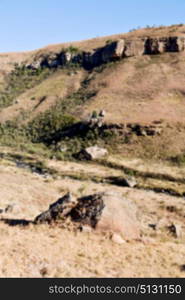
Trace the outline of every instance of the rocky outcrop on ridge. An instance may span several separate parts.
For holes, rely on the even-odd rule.
[[[108,123],[104,122],[100,128],[97,123],[92,129],[91,123],[84,121],[75,124],[70,127],[62,132],[61,131],[60,138],[60,139],[66,137],[66,136],[71,137],[78,135],[84,136],[89,130],[93,130],[96,129],[99,135],[100,136],[106,134],[107,132],[119,136],[128,136],[132,135],[143,136],[155,136],[159,135],[164,131],[165,127],[165,123],[162,122],[164,121],[156,121],[149,123],[145,124],[135,123]],[[98,149],[94,148],[88,150],[94,150],[98,150],[94,152],[99,153]],[[102,152],[101,151],[102,155],[106,155],[107,154]]]
[[[37,69],[41,67],[55,68],[61,66],[65,66],[69,64],[77,64],[86,69],[91,69],[106,63],[128,57],[145,55],[160,54],[166,52],[180,52],[185,50],[185,37],[179,36],[181,37],[171,37],[149,38],[150,37],[142,38],[137,38],[132,40],[126,39],[122,39],[115,41],[110,41],[104,46],[100,48],[95,49],[92,51],[88,52],[71,47],[62,50],[58,53],[51,52],[48,54],[40,54],[35,56],[32,62],[27,64],[27,67],[33,69]]]

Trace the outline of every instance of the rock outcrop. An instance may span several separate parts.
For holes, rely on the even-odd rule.
[[[143,125],[138,123],[132,124],[127,124],[127,128],[130,132],[134,133],[139,136],[151,136],[160,135],[162,133],[164,126],[162,122],[154,122],[151,124]]]
[[[127,186],[131,188],[135,188],[133,187],[137,186],[137,182],[135,178],[136,177],[130,176],[126,178],[125,179],[125,186]]]
[[[59,220],[63,222],[69,217],[73,223],[77,224],[78,228],[83,228],[84,226],[88,226],[93,229],[99,231],[107,231],[113,234],[118,234],[125,240],[140,239],[140,226],[137,215],[137,208],[135,204],[131,201],[125,198],[119,193],[96,193],[98,194],[91,195],[74,200],[70,194],[68,194],[61,198],[49,207],[49,209],[38,216],[34,219],[34,224],[46,223],[50,223],[55,222]]]
[[[97,145],[94,146],[86,148],[79,152],[78,157],[79,159],[92,160],[100,159],[101,158],[108,154],[108,153],[107,149],[98,147]]]
[[[104,194],[102,193],[98,193],[100,194],[96,194],[84,197],[78,199],[77,204],[72,210],[71,209],[70,215],[73,221],[78,222],[79,222],[83,225],[89,225],[93,228],[95,228],[98,222],[100,221],[103,210],[105,206],[103,198]]]
[[[149,55],[158,54],[166,52],[180,52],[185,50],[185,37],[181,36],[171,37],[149,38],[150,37],[142,38],[136,38],[132,40],[126,39],[122,39],[115,41],[110,42],[104,46],[100,48],[94,49],[93,51],[87,52],[80,49],[73,49],[73,47],[70,47],[61,51],[57,53],[52,52],[47,54],[40,54],[35,56],[32,62],[27,63],[27,67],[32,69],[36,69],[44,67],[52,68],[56,68],[60,66],[65,66],[71,64],[77,64],[82,67],[86,69],[91,69],[106,63],[122,59],[123,58],[134,56]]]
[[[41,223],[50,223],[55,220],[61,218],[66,217],[67,215],[72,209],[76,204],[76,202],[73,198],[70,193],[68,193],[63,197],[59,199],[54,203],[50,205],[48,210],[42,213],[35,218],[34,223],[38,224]]]
[[[165,125],[162,121],[155,121],[147,124],[133,123],[128,123],[122,124],[124,123],[116,124],[108,124],[104,123],[100,130],[105,132],[110,130],[111,131],[116,134],[121,136],[123,135],[127,135],[134,134],[138,136],[154,136],[159,135],[163,132]]]
[[[145,54],[158,54],[166,52],[179,52],[184,50],[185,48],[185,38],[183,37],[165,37],[161,38],[155,38],[151,39],[151,38],[146,39],[145,44]]]

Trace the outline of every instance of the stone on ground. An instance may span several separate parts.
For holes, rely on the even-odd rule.
[[[96,146],[89,147],[82,150],[80,154],[80,157],[88,160],[94,160],[99,159],[103,157],[108,154],[108,153],[107,149],[103,148],[101,148],[95,145]]]

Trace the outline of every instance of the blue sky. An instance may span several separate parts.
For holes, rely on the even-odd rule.
[[[54,0],[0,0],[0,52],[32,50],[50,44],[86,39],[94,37],[126,32],[133,28],[139,27],[144,27],[147,25],[168,25],[181,23],[185,23],[185,0],[126,0],[128,1],[120,0]]]

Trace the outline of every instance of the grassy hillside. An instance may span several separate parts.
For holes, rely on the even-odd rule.
[[[1,260],[0,269],[0,277],[172,277],[184,277],[185,249],[184,201],[185,191],[185,85],[185,49],[178,52],[169,51],[164,53],[151,55],[147,54],[117,57],[114,51],[112,59],[87,68],[78,61],[67,61],[63,64],[56,64],[55,59],[75,51],[76,58],[87,56],[97,52],[102,54],[100,46],[109,50],[104,53],[104,57],[112,51],[110,45],[114,47],[119,38],[127,38],[129,42],[138,39],[185,36],[185,26],[181,24],[166,27],[134,29],[127,33],[77,42],[48,46],[38,50],[26,53],[0,53],[0,228],[2,237],[0,251]],[[68,219],[59,223],[37,225],[30,221],[47,209],[55,201],[70,191],[75,198],[103,192],[119,193],[123,199],[135,205],[138,211],[138,228],[140,232],[139,239],[128,241],[120,236],[116,239],[112,230],[99,231],[91,228],[77,228]],[[109,151],[103,158],[90,161],[81,159],[78,152],[93,144],[105,148]],[[105,110],[105,117],[98,117],[100,110]],[[129,181],[134,182],[134,186],[127,186]],[[48,56],[53,65],[48,64]],[[116,217],[117,211],[113,210]]]
[[[5,54],[4,59],[5,64],[2,69],[6,74],[3,78],[0,95],[0,115],[1,129],[0,138],[2,144],[14,145],[38,143],[48,147],[50,152],[52,143],[60,143],[69,149],[70,155],[66,154],[68,156],[72,155],[86,145],[98,144],[107,146],[111,151],[120,153],[129,156],[178,160],[184,156],[185,143],[183,138],[185,118],[185,112],[184,99],[185,95],[184,82],[185,52],[175,52],[152,55],[135,56],[103,64],[88,71],[77,65],[70,64],[63,67],[51,68],[45,67],[33,70],[26,67],[29,61],[45,57],[49,53],[54,55],[63,49],[67,48],[83,51],[91,50],[124,37],[132,39],[146,37],[183,36],[185,29],[182,24],[168,27],[152,28],[133,30],[126,34],[73,43],[74,47],[68,44],[49,46],[34,52],[19,54]],[[127,124],[131,123],[148,124],[155,122],[163,122],[165,129],[160,136],[149,137],[132,135],[123,138],[114,130],[108,130],[102,133],[96,130],[89,130],[85,133],[60,139],[64,131],[75,123],[82,122],[88,118],[94,110],[98,113],[102,109],[106,111],[105,124]],[[0,56],[0,64],[3,65],[3,55]],[[12,58],[11,71],[8,67]],[[54,146],[51,151],[55,151]]]

